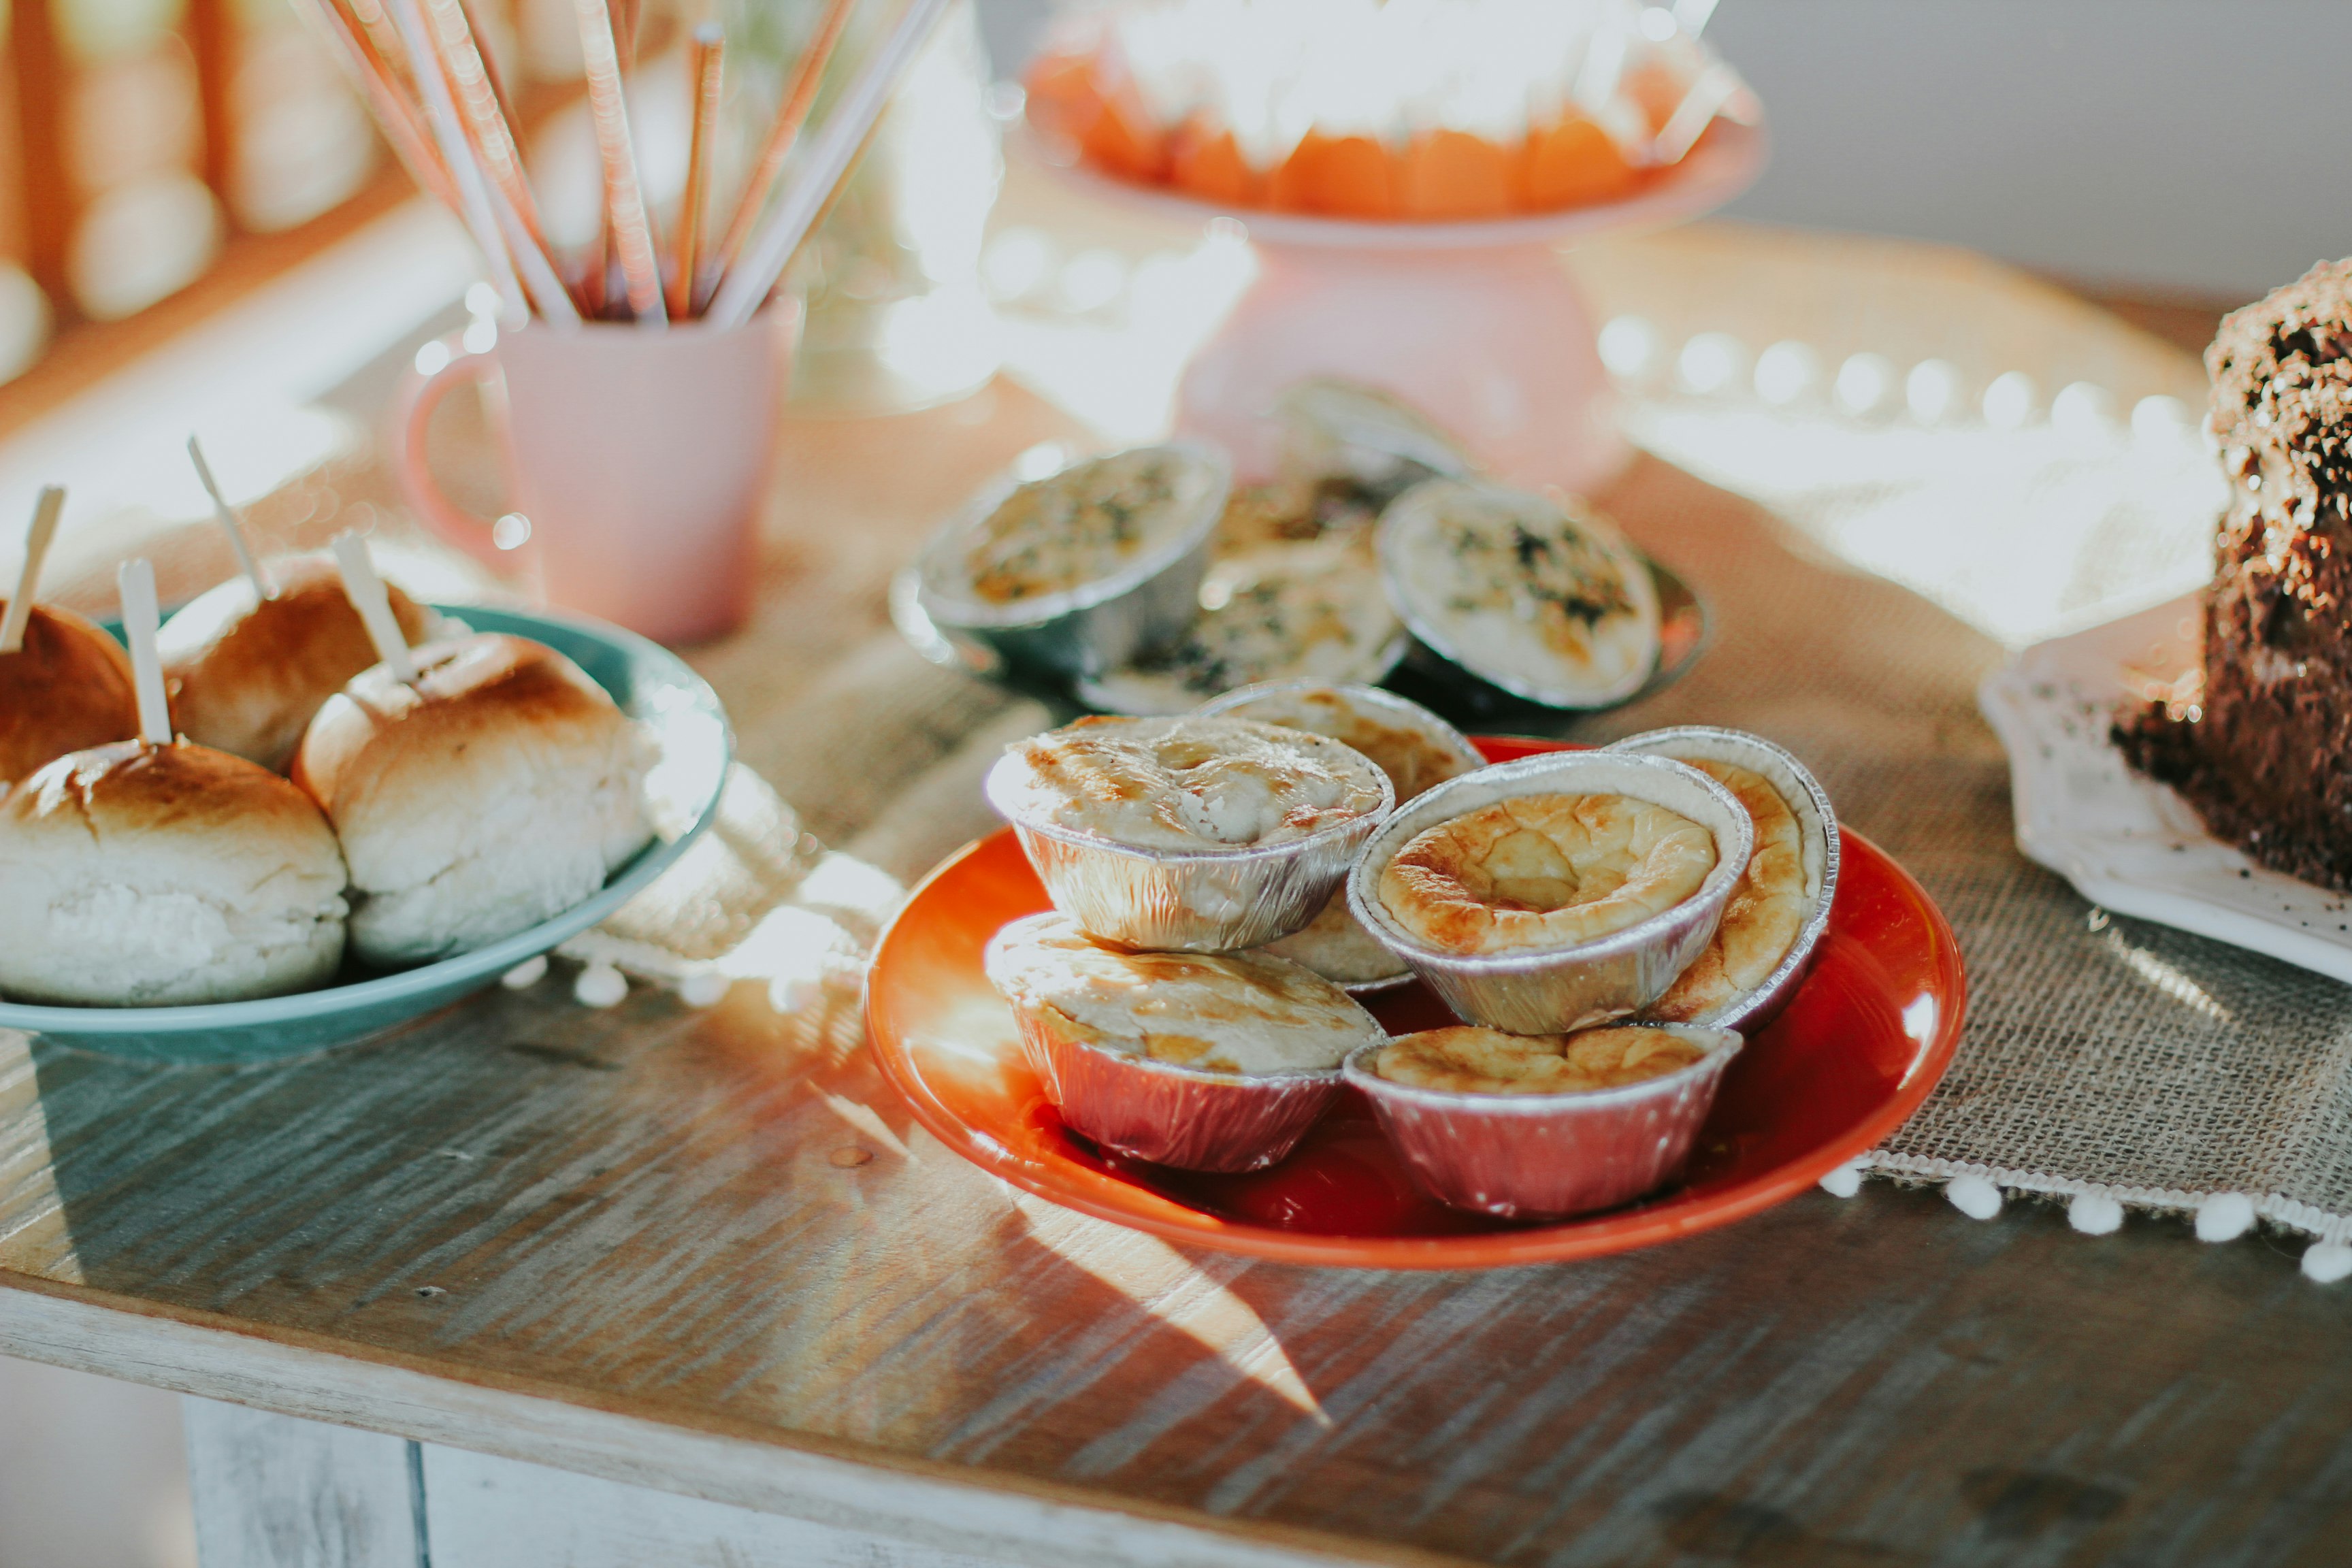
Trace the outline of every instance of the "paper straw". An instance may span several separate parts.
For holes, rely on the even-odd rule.
[[[337,535],[331,542],[347,597],[360,616],[380,659],[401,683],[414,685],[418,676],[404,637],[391,608],[385,586],[373,566],[363,537],[349,531]]]
[[[398,86],[365,26],[344,11],[337,0],[313,0],[313,4],[296,6],[327,42],[346,73],[360,88],[400,162],[419,185],[454,210],[459,200],[456,188],[413,103]]]
[[[828,118],[802,170],[784,188],[778,210],[755,238],[741,264],[730,267],[705,318],[712,327],[741,326],[764,302],[879,118],[898,79],[944,10],[948,0],[910,0],[893,29]]]
[[[27,531],[24,558],[14,592],[0,620],[0,655],[20,652],[30,613],[36,599],[41,570],[57,527],[66,496],[64,487],[48,486],[40,492]]]
[[[708,23],[697,28],[691,42],[695,103],[686,181],[678,217],[674,273],[670,284],[668,309],[673,319],[686,319],[693,313],[701,254],[699,245],[712,146],[716,137],[723,78],[724,37],[717,25]]]
[[[543,319],[562,326],[577,326],[582,319],[580,308],[556,270],[541,237],[528,227],[506,194],[493,184],[488,193],[501,229],[518,260],[530,295]]]
[[[208,464],[196,436],[192,433],[187,443],[187,450],[203,486],[213,501],[216,518],[226,533],[237,561],[262,600],[275,599],[278,589],[251,551],[239,517],[227,501]]]
[[[614,11],[613,16],[616,58],[624,75],[635,70],[637,63],[636,50],[643,9],[642,0],[610,0]]]
[[[658,270],[637,173],[612,21],[604,0],[573,0],[582,40],[591,112],[604,167],[609,231],[621,265],[630,308],[641,326],[658,329],[667,324]]]
[[[413,71],[426,108],[428,122],[458,192],[460,215],[483,253],[509,321],[519,322],[528,318],[530,309],[488,196],[483,171],[467,142],[447,81],[435,64],[436,56],[417,0],[386,0],[387,8],[410,56]]]
[[[487,81],[495,98],[499,113],[509,128],[520,123],[520,118],[505,82],[503,74],[491,50],[484,41],[485,36],[469,0],[457,0],[469,37],[475,40]]]
[[[461,113],[468,142],[486,174],[493,212],[531,299],[544,318],[567,324],[578,321],[578,311],[557,275],[523,168],[521,154],[468,16],[460,0],[426,0],[427,18],[439,53],[437,58]]]
[[[798,64],[751,173],[742,189],[716,255],[722,272],[736,265],[813,104],[826,67],[853,9],[856,0],[828,0],[828,7]]]
[[[141,738],[149,745],[170,745],[173,739],[164,684],[156,643],[159,616],[152,566],[145,557],[125,560],[118,568],[118,587],[125,634],[131,656]]]

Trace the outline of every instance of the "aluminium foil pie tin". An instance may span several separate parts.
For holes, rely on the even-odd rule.
[[[1020,488],[1020,481],[1002,478],[940,528],[919,556],[912,574],[912,605],[968,668],[992,675],[1012,667],[1070,677],[1090,676],[1134,662],[1173,643],[1192,625],[1216,528],[1231,491],[1231,467],[1226,456],[1206,446],[1177,441],[1149,448],[1172,455],[1185,472],[1189,493],[1175,502],[1181,515],[1159,544],[1115,572],[1062,591],[1003,605],[982,603],[958,590],[962,542]],[[1085,460],[1088,464],[1125,454],[1113,452]]]
[[[1808,874],[1817,873],[1817,893],[1793,945],[1757,988],[1688,1021],[1754,1034],[1770,1021],[1792,997],[1809,973],[1829,923],[1840,868],[1841,839],[1836,814],[1829,796],[1810,771],[1780,746],[1747,732],[1708,726],[1683,726],[1636,734],[1604,749],[1664,756],[1685,762],[1698,758],[1742,766],[1763,776],[1780,793],[1798,820]]]
[[[1736,797],[1703,773],[1664,757],[1602,751],[1546,752],[1452,779],[1394,811],[1368,844],[1348,879],[1349,905],[1358,919],[1465,1021],[1519,1035],[1557,1034],[1629,1016],[1654,1003],[1706,948],[1753,849],[1753,823]],[[1691,897],[1654,916],[1590,941],[1556,947],[1462,954],[1433,946],[1403,927],[1382,905],[1377,889],[1381,870],[1412,838],[1428,828],[1501,800],[1546,794],[1614,794],[1653,802],[1702,825],[1714,836],[1717,861]]]
[[[1258,1076],[1227,1075],[1194,1069],[1067,1039],[1045,1020],[1015,1004],[1013,1009],[1025,1055],[1066,1125],[1103,1146],[1166,1166],[1234,1173],[1262,1169],[1286,1158],[1341,1087],[1339,1071]]]
[[[1394,790],[1385,773],[1374,767],[1381,802],[1373,811],[1291,840],[1217,849],[1177,850],[1131,846],[1055,824],[1024,808],[1018,786],[1028,772],[1022,757],[1009,751],[989,772],[982,789],[992,805],[1009,822],[1054,905],[1097,940],[1139,950],[1225,952],[1261,946],[1307,926],[1339,888],[1394,805]]]
[[[1405,400],[1374,386],[1334,377],[1312,377],[1291,385],[1276,397],[1272,413],[1281,433],[1285,470],[1310,479],[1341,478],[1366,487],[1387,499],[1428,477],[1468,478],[1476,468],[1462,441]]]
[[[1360,657],[1345,661],[1324,660],[1319,672],[1307,656],[1315,649],[1297,649],[1282,667],[1294,673],[1273,675],[1248,687],[1204,693],[1171,678],[1166,668],[1118,667],[1077,679],[1072,688],[1078,700],[1094,710],[1127,716],[1162,717],[1195,710],[1198,706],[1223,700],[1234,689],[1260,689],[1279,684],[1363,686],[1386,679],[1406,657],[1415,639],[1399,622],[1391,635],[1370,646],[1357,645]],[[1386,597],[1385,586],[1375,565],[1366,587]],[[1195,633],[1210,613],[1195,605],[1195,619],[1187,631]],[[1162,651],[1161,658],[1182,658],[1184,638],[1179,636],[1172,654]],[[1229,678],[1227,667],[1211,666],[1219,679]],[[1220,563],[1213,548],[1210,557],[1211,571]],[[1260,550],[1290,548],[1286,546],[1260,546]]]
[[[1100,1145],[1154,1163],[1191,1170],[1235,1173],[1262,1169],[1286,1157],[1338,1093],[1341,1080],[1338,1067],[1294,1074],[1234,1074],[1189,1068],[1073,1039],[1055,1021],[1051,1009],[1028,1005],[1007,995],[1024,1054],[1066,1125]],[[992,959],[1003,932],[988,944]]]
[[[1383,510],[1375,542],[1392,606],[1420,647],[1466,679],[1496,693],[1551,710],[1580,711],[1612,708],[1642,692],[1656,674],[1662,649],[1662,616],[1658,577],[1647,556],[1604,520],[1569,509],[1549,499],[1485,479],[1438,478],[1404,491]],[[1420,596],[1423,584],[1406,557],[1412,534],[1439,525],[1445,500],[1467,495],[1494,497],[1527,512],[1561,514],[1578,529],[1612,540],[1624,555],[1626,587],[1647,627],[1648,657],[1614,681],[1573,689],[1547,683],[1476,658],[1455,633],[1439,621]],[[1410,650],[1405,662],[1410,665],[1422,656]]]
[[[1433,1089],[1389,1081],[1372,1068],[1379,1044],[1359,1047],[1341,1064],[1344,1080],[1367,1095],[1385,1132],[1423,1190],[1449,1206],[1514,1220],[1554,1219],[1615,1206],[1656,1190],[1678,1175],[1715,1101],[1724,1073],[1744,1043],[1735,1031],[1691,1025],[1652,1025],[1701,1047],[1708,1054],[1677,1071],[1626,1086],[1551,1094],[1480,1093]]]
[[[1236,689],[1207,701],[1194,711],[1203,716],[1231,715],[1258,700],[1321,692],[1334,693],[1352,708],[1370,713],[1377,721],[1411,730],[1463,765],[1464,772],[1475,772],[1488,765],[1486,757],[1459,730],[1420,704],[1383,689],[1369,685],[1305,679],[1269,680]],[[1412,967],[1396,959],[1392,970],[1372,978],[1333,981],[1353,994],[1367,994],[1391,990],[1412,982]],[[1349,911],[1349,919],[1368,942],[1379,942]],[[1344,906],[1345,887],[1335,891],[1334,899]]]

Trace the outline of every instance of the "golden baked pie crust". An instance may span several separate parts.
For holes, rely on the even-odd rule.
[[[1735,884],[1716,935],[1703,952],[1642,1016],[1658,1021],[1685,1022],[1709,1013],[1759,987],[1795,944],[1816,897],[1806,868],[1803,826],[1780,790],[1762,774],[1729,763],[1696,758],[1683,760],[1723,784],[1738,800],[1755,825],[1755,847],[1748,863]]]
[[[1666,1030],[1618,1026],[1591,1029],[1566,1036],[1519,1036],[1464,1025],[1397,1037],[1373,1057],[1373,1070],[1383,1079],[1412,1087],[1453,1092],[1510,1094],[1537,1094],[1590,1091],[1641,1082],[1682,1069],[1706,1055],[1702,1047]]]
[[[1571,946],[1634,925],[1692,897],[1716,865],[1714,837],[1705,826],[1653,802],[1614,794],[1518,795],[1482,806],[1429,828],[1409,841],[1381,871],[1376,890],[1384,910],[1408,932],[1442,952],[1473,953]]]

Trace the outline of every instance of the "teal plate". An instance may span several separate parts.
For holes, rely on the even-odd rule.
[[[319,990],[252,1001],[174,1007],[120,1008],[28,1005],[0,1001],[0,1028],[19,1030],[58,1044],[126,1059],[179,1065],[220,1065],[260,1062],[355,1042],[404,1024],[488,985],[510,968],[603,921],[677,860],[715,817],[732,748],[726,718],[715,692],[681,660],[657,645],[616,627],[590,620],[469,605],[435,606],[478,631],[512,633],[540,640],[572,658],[654,737],[658,757],[646,784],[656,841],[613,874],[599,893],[545,922],[470,952],[414,969],[384,973],[347,961],[342,982]]]

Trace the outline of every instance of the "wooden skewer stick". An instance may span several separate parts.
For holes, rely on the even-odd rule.
[[[415,106],[396,80],[365,26],[336,0],[315,0],[314,4],[297,7],[324,37],[348,77],[358,84],[399,161],[422,188],[454,210],[460,201],[453,181]]]
[[[674,319],[683,320],[692,316],[697,300],[697,277],[701,259],[699,246],[712,147],[716,138],[723,78],[724,37],[718,25],[706,23],[697,28],[691,44],[695,101],[686,181],[678,216],[674,273],[669,285],[668,310]]]
[[[543,317],[561,323],[576,323],[580,313],[555,269],[551,248],[547,245],[511,125],[501,111],[484,56],[460,0],[425,0],[429,27],[439,54],[428,66],[442,71],[462,116],[462,128],[486,174],[493,215],[514,256],[525,287]]]
[[[251,551],[240,518],[227,501],[208,464],[197,437],[192,433],[187,443],[187,450],[203,486],[212,500],[217,521],[222,524],[241,568],[262,600],[275,599],[278,589]]]
[[[855,5],[855,0],[828,0],[827,9],[798,64],[751,173],[741,192],[715,257],[722,271],[733,269],[807,117],[828,64]]]
[[[640,325],[658,329],[667,324],[656,259],[637,174],[612,22],[605,0],[573,0],[582,38],[590,107],[604,172],[606,218],[624,276],[629,306]]]
[[[0,620],[0,655],[20,652],[24,637],[37,591],[41,571],[59,519],[66,494],[64,487],[49,486],[41,490],[27,531],[25,553],[14,592]]]
[[[141,738],[145,744],[155,746],[170,745],[173,739],[157,646],[159,614],[152,566],[144,556],[124,561],[118,568],[118,586],[125,634],[130,651]]]
[[[948,0],[908,0],[892,29],[832,111],[801,168],[783,191],[776,210],[738,264],[730,264],[704,319],[718,329],[743,325],[764,301],[849,169],[887,103],[893,89],[944,10]]]
[[[373,568],[363,537],[355,531],[347,531],[335,536],[331,544],[347,596],[362,621],[380,659],[403,684],[414,685],[418,677],[406,640],[392,610],[384,584]]]
[[[484,256],[509,321],[519,322],[527,318],[530,310],[489,198],[483,170],[467,140],[458,111],[443,72],[436,65],[436,57],[418,0],[388,0],[388,7],[407,51],[416,83],[425,104],[428,121],[459,195],[458,211]]]

